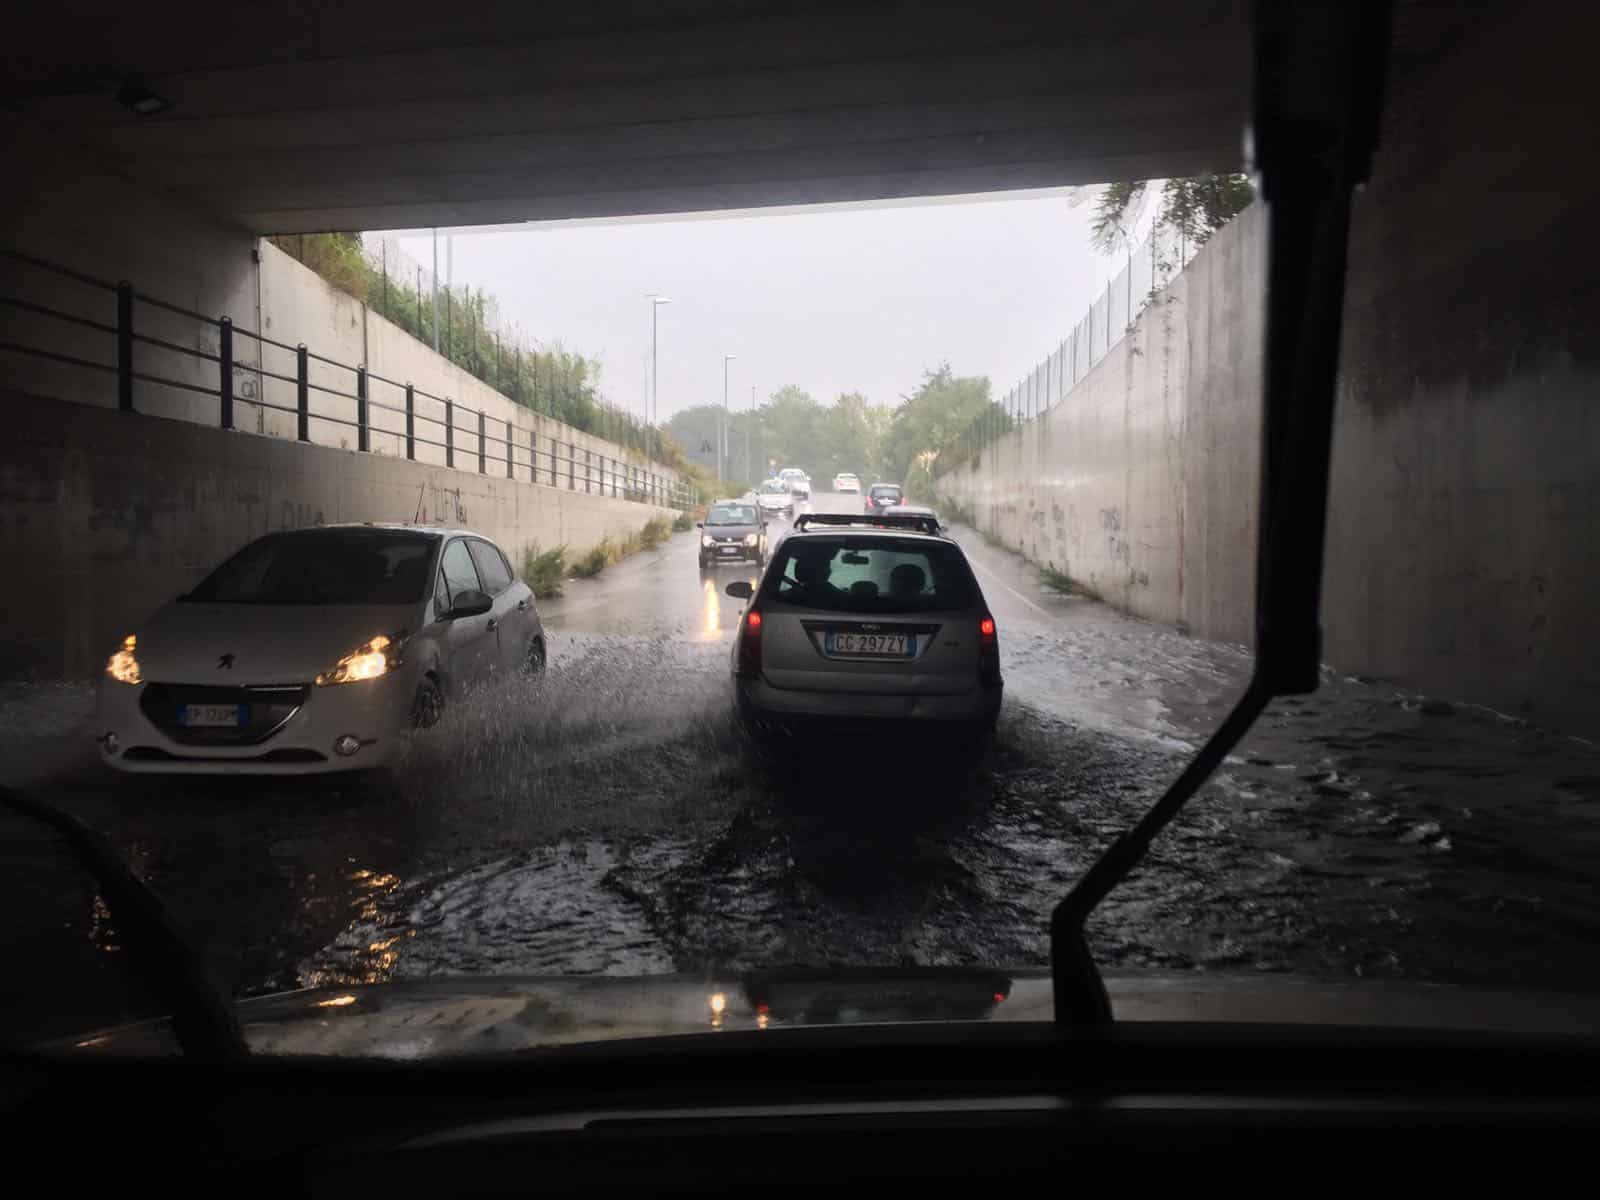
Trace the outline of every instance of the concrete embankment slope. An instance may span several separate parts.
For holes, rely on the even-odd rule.
[[[1325,660],[1344,671],[1376,676],[1593,736],[1600,735],[1600,642],[1592,627],[1600,605],[1600,376],[1600,260],[1591,228],[1600,168],[1566,99],[1593,73],[1588,51],[1554,15],[1526,12],[1483,28],[1393,96],[1371,184],[1358,195],[1354,209],[1324,577]],[[939,480],[939,489],[1009,545],[1086,583],[1118,607],[1215,639],[1253,641],[1266,212],[1252,207],[1221,231],[1171,285],[1156,295],[1129,333],[1058,404]],[[1518,83],[1515,109],[1485,83],[1508,61],[1540,63]],[[1559,163],[1560,186],[1529,186]]]

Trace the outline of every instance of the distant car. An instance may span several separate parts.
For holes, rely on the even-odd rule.
[[[383,765],[396,754],[410,729],[434,725],[450,698],[491,678],[545,669],[545,637],[531,591],[495,544],[471,531],[397,525],[338,525],[266,535],[246,545],[187,594],[166,605],[128,634],[110,658],[100,680],[96,726],[104,760],[122,771],[209,773],[318,773]]]
[[[948,528],[933,508],[927,506],[898,504],[881,510],[877,515],[889,517],[916,516],[931,518],[940,532]]]
[[[861,490],[861,484],[859,478],[853,474],[841,473],[835,476],[832,490],[837,493],[852,493],[859,494]]]
[[[863,512],[870,514],[880,513],[903,502],[904,496],[902,487],[896,483],[874,483],[864,497]]]
[[[757,503],[740,500],[726,500],[710,505],[705,520],[699,523],[700,533],[699,569],[704,570],[719,562],[753,562],[760,565],[765,563],[768,551],[766,517]]]
[[[786,468],[778,473],[778,478],[788,484],[793,495],[809,499],[812,491],[810,478],[804,471],[798,468]]]
[[[739,623],[731,660],[739,715],[758,726],[834,722],[857,726],[865,722],[951,722],[987,730],[996,720],[1003,692],[995,621],[960,545],[927,531],[925,518],[894,518],[903,528],[876,528],[864,517],[802,517],[776,550],[758,588],[743,580],[728,584],[726,594],[749,601]]]
[[[756,501],[764,514],[774,514],[786,516],[792,516],[794,512],[794,501],[792,489],[786,480],[770,479],[764,483],[757,494]]]

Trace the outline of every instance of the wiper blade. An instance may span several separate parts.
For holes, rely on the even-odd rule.
[[[167,1011],[177,1041],[185,1056],[215,1062],[245,1056],[250,1053],[230,1004],[208,982],[200,956],[185,939],[159,895],[137,877],[103,836],[73,815],[8,788],[0,787],[0,805],[55,829],[80,865],[93,877],[124,943],[130,965]]]
[[[1151,842],[1237,744],[1274,696],[1313,692],[1319,684],[1321,638],[1319,608],[1333,414],[1342,315],[1351,192],[1367,175],[1378,129],[1389,24],[1388,0],[1318,0],[1290,5],[1261,0],[1256,13],[1256,99],[1254,151],[1269,233],[1256,612],[1256,657],[1251,683],[1231,713],[1159,801],[1097,860],[1052,913],[1051,929],[1054,1004],[1057,1024],[1107,1024],[1113,1020],[1109,998],[1084,936],[1085,922],[1096,906],[1139,864]]]

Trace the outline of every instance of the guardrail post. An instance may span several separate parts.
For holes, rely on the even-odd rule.
[[[311,355],[307,352],[305,343],[301,342],[294,350],[294,435],[303,442],[311,441]]]
[[[445,402],[445,439],[446,467],[454,467],[454,442],[453,401],[446,397]]]
[[[405,386],[405,422],[406,456],[408,460],[415,461],[415,395],[413,383],[408,381]]]
[[[593,452],[586,448],[585,453],[585,475],[586,493],[592,493],[593,489]]]
[[[234,428],[233,413],[233,356],[232,325],[230,318],[223,316],[220,322],[219,357],[219,378],[220,428],[229,429]]]
[[[357,367],[356,373],[357,391],[357,427],[359,451],[366,452],[370,450],[369,399],[367,368],[364,364]]]
[[[506,420],[505,452],[506,464],[506,475],[508,479],[514,479],[514,423],[510,420]]]
[[[117,353],[118,409],[124,412],[133,412],[133,290],[130,281],[121,281],[117,286]]]
[[[486,420],[484,412],[480,409],[478,413],[478,464],[480,474],[486,474]]]
[[[568,445],[569,452],[568,457],[568,478],[569,490],[575,491],[575,444],[569,442]]]
[[[538,469],[537,465],[538,447],[538,439],[536,430],[530,430],[530,482],[538,484]]]

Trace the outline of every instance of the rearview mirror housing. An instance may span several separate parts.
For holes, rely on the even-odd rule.
[[[725,589],[725,593],[731,597],[742,599],[750,599],[754,593],[754,589],[748,580],[738,580],[729,583]]]
[[[474,589],[466,589],[454,596],[454,601],[447,617],[452,620],[480,615],[489,611],[493,605],[492,599],[484,592]]]

